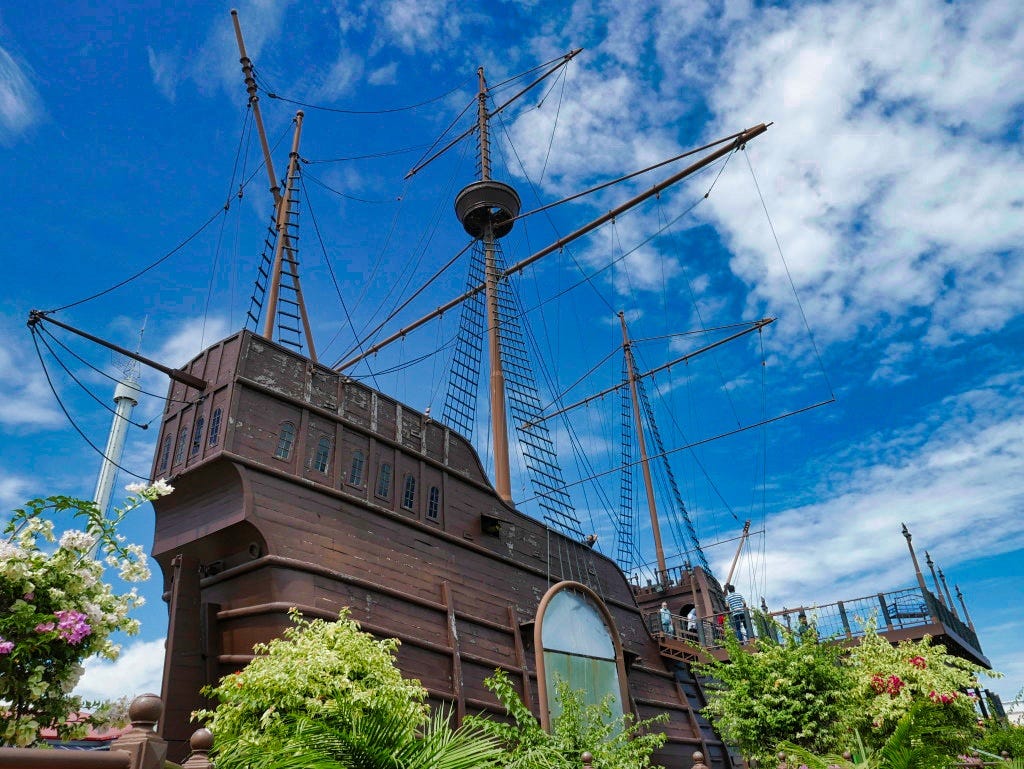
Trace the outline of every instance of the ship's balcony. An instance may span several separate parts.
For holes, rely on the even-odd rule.
[[[920,588],[910,588],[821,605],[800,607],[763,614],[746,613],[739,621],[746,641],[762,636],[778,635],[777,625],[795,632],[814,632],[819,639],[856,644],[864,634],[864,625],[874,618],[879,634],[894,644],[902,640],[918,640],[928,635],[937,643],[943,643],[949,652],[986,667],[991,665],[983,653],[975,631],[931,592]],[[673,614],[669,628],[663,625],[657,610],[644,614],[649,629],[661,642],[665,656],[678,657],[682,651],[676,647],[691,646],[720,659],[725,659],[724,644],[725,625],[736,627],[737,620],[728,613],[700,618],[694,623]]]

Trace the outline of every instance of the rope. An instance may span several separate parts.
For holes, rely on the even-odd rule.
[[[93,450],[120,470],[137,479],[148,482],[148,477],[141,476],[114,462],[88,438],[71,416],[56,390],[39,347],[37,336],[33,328],[31,332],[36,352],[47,382],[57,402],[68,421],[78,434]]]
[[[835,400],[835,394],[819,353],[813,333],[809,325],[805,312],[783,252],[779,240],[750,160],[749,153],[744,152],[747,163],[764,212],[779,254],[784,266],[787,277],[795,298],[804,325],[811,343],[814,354],[826,383],[832,400]]]

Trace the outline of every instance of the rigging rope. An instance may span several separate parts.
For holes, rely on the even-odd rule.
[[[376,115],[396,113],[415,110],[442,100],[463,88],[472,81],[473,76],[468,77],[457,85],[446,92],[414,104],[373,110],[357,110],[324,106],[280,96],[272,90],[260,74],[253,68],[253,74],[259,88],[268,98],[278,100],[308,109],[331,113],[351,115]]]
[[[779,254],[784,266],[786,274],[798,306],[799,311],[813,349],[815,357],[827,385],[831,399],[835,401],[835,395],[830,381],[824,366],[812,331],[807,320],[805,312],[787,263],[779,240],[751,163],[749,153],[744,152],[750,173],[757,191]]]
[[[148,478],[135,473],[115,462],[94,444],[85,434],[72,417],[57,392],[50,375],[39,347],[37,335],[33,327],[31,331],[33,341],[38,358],[48,385],[63,413],[80,437],[98,454],[120,470],[137,479],[148,482]]]

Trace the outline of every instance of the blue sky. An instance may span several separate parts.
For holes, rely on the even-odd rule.
[[[586,49],[558,79],[495,124],[496,176],[517,184],[527,209],[756,123],[775,121],[742,153],[529,270],[515,284],[539,344],[541,380],[564,389],[609,353],[620,337],[612,310],[626,310],[633,336],[652,337],[773,315],[780,319],[765,334],[661,376],[650,386],[666,443],[671,448],[829,399],[836,403],[672,457],[676,474],[714,568],[724,573],[734,546],[724,540],[753,518],[757,534],[735,580],[748,599],[763,595],[773,608],[862,596],[914,583],[900,522],[964,592],[984,649],[1006,678],[989,684],[1009,700],[1024,684],[1024,25],[1015,2],[499,2],[486,14],[452,0],[285,4],[268,1],[238,5],[261,83],[284,97],[337,109],[373,111],[444,97],[416,110],[364,115],[307,109],[301,152],[309,204],[303,206],[302,271],[321,359],[333,362],[352,342],[327,261],[358,327],[466,244],[450,207],[454,191],[473,178],[473,146],[460,147],[406,183],[419,151],[366,160],[336,161],[430,144],[471,100],[480,63],[491,84],[582,45]],[[242,141],[245,98],[227,4],[62,3],[44,16],[28,7],[0,14],[0,171],[8,182],[4,291],[0,294],[0,504],[56,492],[90,496],[100,460],[71,429],[52,398],[24,323],[28,309],[59,307],[109,287],[168,252],[230,199],[229,209],[177,254],[127,287],[59,313],[59,318],[131,347],[145,319],[144,353],[177,365],[242,324],[270,202],[262,170],[234,197],[240,178],[259,170],[255,143]],[[90,666],[81,690],[96,696],[153,688],[166,619],[156,579],[147,587],[141,643],[129,641],[122,665]],[[566,455],[586,453],[590,470],[562,459],[568,481],[615,466],[618,404],[613,397],[554,429]],[[510,262],[625,199],[621,188],[530,218],[503,243]],[[447,352],[378,378],[379,387],[418,408],[441,412]],[[50,361],[62,401],[95,443],[104,442],[110,418]],[[437,348],[455,333],[452,313],[369,363],[375,373]],[[295,106],[262,95],[278,173],[283,173]],[[399,317],[411,320],[457,293],[466,282],[461,261]],[[603,499],[592,483],[574,492],[584,525],[613,540]],[[648,368],[715,335],[674,338],[637,345]],[[131,430],[126,467],[144,475],[156,431]],[[613,383],[620,365],[605,364],[568,399]],[[71,369],[104,399],[113,384],[70,358]],[[80,356],[113,372],[109,355],[61,336]],[[148,545],[152,512],[140,514],[127,533]],[[135,414],[140,423],[159,417],[161,401],[144,397]],[[128,664],[148,663],[149,686],[126,675]],[[144,373],[143,389],[162,394],[165,382]],[[531,496],[514,467],[514,496]],[[619,499],[613,473],[603,493]]]

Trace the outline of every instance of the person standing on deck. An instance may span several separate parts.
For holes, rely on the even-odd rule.
[[[734,585],[728,584],[725,587],[727,595],[726,600],[729,607],[734,630],[738,639],[742,642],[746,641],[745,625],[746,615],[746,607],[744,598],[735,589]]]
[[[672,619],[671,614],[666,602],[662,602],[659,612],[660,619],[663,631],[668,635],[672,636]]]

